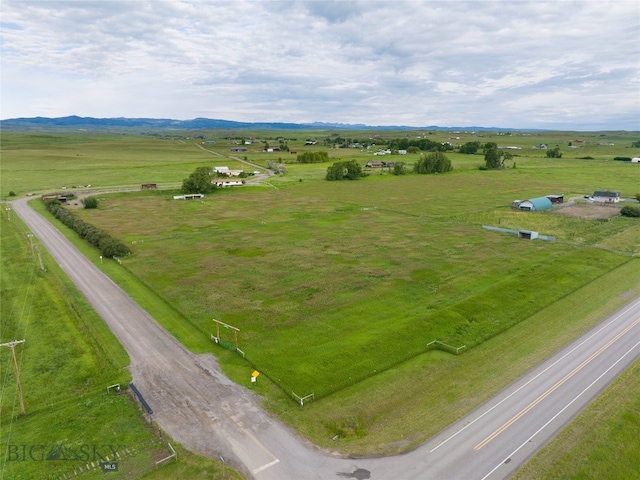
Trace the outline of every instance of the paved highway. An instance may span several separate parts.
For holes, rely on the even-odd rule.
[[[297,436],[290,428],[266,414],[252,394],[223,377],[212,355],[193,355],[165,331],[125,293],[79,252],[47,221],[28,207],[26,198],[12,202],[14,209],[77,286],[116,335],[130,355],[133,380],[154,410],[154,418],[174,439],[195,452],[218,459],[220,455],[248,477],[267,480],[352,478],[357,479],[506,479],[640,355],[640,298],[635,299],[592,330],[525,375],[494,398],[454,424],[414,451],[399,456],[365,459],[345,459],[320,450]]]

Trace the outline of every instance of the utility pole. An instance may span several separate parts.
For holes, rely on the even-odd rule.
[[[15,353],[15,346],[21,343],[25,343],[25,339],[19,341],[17,340],[1,344],[0,343],[0,347],[10,347],[11,349],[16,378],[17,382],[17,386],[19,397],[21,409],[21,414],[25,416],[25,411],[20,381],[19,372],[18,366]]]

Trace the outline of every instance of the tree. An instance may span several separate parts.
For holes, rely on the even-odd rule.
[[[474,142],[467,142],[461,146],[459,150],[461,152],[459,153],[470,154],[475,154],[481,147],[481,143],[477,141],[472,141]]]
[[[349,180],[357,180],[363,176],[362,167],[354,160],[349,161],[344,161],[336,162],[331,166],[327,168],[326,180],[332,181],[348,179]]]
[[[402,175],[406,174],[406,166],[405,162],[396,162],[394,165],[392,172],[395,175]]]
[[[330,181],[334,181],[343,180],[345,175],[345,171],[344,162],[335,162],[334,164],[327,168],[326,180]]]
[[[636,141],[632,143],[632,148],[640,148],[640,140],[638,141]]]
[[[489,169],[496,169],[502,167],[501,159],[501,155],[497,145],[495,142],[487,142],[484,146],[484,156],[486,167]]]
[[[189,176],[189,178],[184,180],[182,185],[181,192],[185,194],[194,194],[198,193],[203,194],[210,193],[214,191],[216,187],[212,182],[211,171],[208,167],[199,167]]]
[[[96,209],[98,206],[98,199],[95,197],[91,197],[91,196],[81,200],[81,201],[85,209]]]
[[[424,174],[441,173],[445,173],[453,170],[451,163],[447,156],[441,152],[434,152],[422,155],[418,161],[414,166],[414,173]]]
[[[324,151],[317,151],[315,152],[305,152],[297,155],[296,161],[299,163],[320,163],[328,161],[328,153]]]
[[[346,163],[345,167],[347,171],[346,176],[349,180],[357,180],[363,176],[362,168],[356,160],[352,160],[344,163]]]
[[[560,152],[560,148],[559,147],[555,147],[555,148],[547,150],[546,155],[547,158],[561,158],[562,156],[562,152]]]

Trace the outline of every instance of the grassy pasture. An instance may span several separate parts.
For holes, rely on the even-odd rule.
[[[103,135],[88,133],[83,135],[62,133],[42,134],[4,133],[0,139],[2,160],[0,183],[0,193],[5,198],[10,190],[19,195],[34,192],[60,191],[61,187],[85,186],[90,184],[93,188],[138,187],[143,183],[149,183],[179,185],[198,166],[226,165],[233,169],[242,167],[239,162],[231,162],[227,159],[220,159],[223,163],[217,163],[217,158],[208,153],[193,147],[193,141],[129,135]]]
[[[78,212],[132,245],[134,255],[124,261],[125,269],[105,264],[122,282],[142,282],[150,303],[154,294],[168,301],[168,314],[160,320],[188,346],[200,352],[208,341],[203,332],[213,331],[211,317],[241,327],[240,345],[254,363],[285,390],[329,396],[300,410],[268,381],[252,387],[266,398],[268,407],[322,446],[363,454],[399,452],[424,440],[578,333],[619,303],[623,292],[640,290],[637,263],[639,236],[637,224],[618,217],[608,222],[578,220],[546,213],[526,214],[508,209],[511,200],[555,193],[582,195],[603,188],[615,188],[630,197],[639,188],[638,166],[611,161],[614,155],[635,156],[627,147],[634,135],[608,134],[615,147],[593,145],[565,151],[563,159],[546,159],[543,151],[530,149],[531,144],[565,142],[582,134],[543,133],[509,138],[486,135],[481,141],[496,141],[501,145],[520,144],[524,150],[514,151],[516,167],[498,172],[477,171],[483,156],[449,154],[456,170],[449,175],[396,177],[376,172],[361,183],[322,182],[328,165],[287,165],[287,176],[271,178],[266,186],[220,191],[200,202],[173,202],[168,192],[104,195],[99,210]],[[558,243],[529,242],[481,229],[482,224],[535,230],[558,237]],[[443,341],[477,347],[456,358],[441,352],[420,353],[435,334]],[[245,382],[249,367],[234,355],[219,349],[217,353],[232,377]],[[165,184],[179,184],[199,163],[184,163],[165,152],[167,163],[181,172]],[[365,162],[374,156],[350,149],[330,149],[330,157]],[[130,170],[120,167],[111,171],[114,186],[148,182],[147,178],[131,181]],[[247,152],[247,159],[263,165],[288,153]],[[203,151],[203,164],[234,166]],[[229,155],[228,146],[220,139],[207,148]],[[3,196],[12,181],[3,168]],[[151,156],[147,165],[134,173],[155,171]],[[497,303],[507,306],[503,312],[494,312]],[[145,137],[144,142],[173,142]],[[122,167],[134,156],[123,154]],[[299,143],[307,137],[295,132]],[[577,159],[584,155],[594,156],[593,160]],[[127,280],[130,271],[138,280]]]
[[[98,211],[81,213],[119,237],[135,243],[135,253],[126,266],[205,332],[212,316],[242,328],[241,344],[252,361],[286,390],[323,396],[423,352],[427,343],[435,339],[454,345],[477,345],[623,262],[625,258],[600,249],[583,250],[576,246],[593,245],[620,233],[635,241],[624,244],[627,254],[637,253],[638,228],[627,218],[607,222],[587,221],[555,215],[513,212],[507,207],[514,198],[525,198],[551,192],[588,192],[598,187],[586,185],[574,171],[586,169],[571,159],[547,160],[544,168],[536,164],[542,160],[536,156],[517,167],[499,172],[461,170],[450,175],[397,177],[376,174],[356,184],[290,181],[297,170],[271,181],[274,189],[264,187],[222,192],[199,203],[174,203],[168,194],[108,195]],[[486,219],[488,224],[535,229],[563,240],[555,244],[527,243],[478,228]],[[631,192],[636,183],[625,176],[626,163],[595,161],[586,168],[600,181],[605,178]],[[297,167],[322,172],[324,165]],[[495,313],[496,302],[506,307]]]
[[[501,200],[482,190],[484,172],[455,175],[398,178],[390,176],[347,185],[314,183],[271,190],[260,188],[221,192],[201,202],[181,203],[154,195],[116,195],[107,197],[98,211],[82,211],[83,216],[129,242],[134,242],[134,254],[125,265],[204,331],[210,330],[213,317],[241,328],[240,346],[255,365],[287,391],[324,396],[424,352],[428,341],[439,340],[453,346],[476,346],[626,261],[628,257],[597,248],[579,248],[569,242],[528,242],[482,229],[477,222],[463,221],[475,198],[484,200],[478,215],[494,214]],[[611,234],[634,227],[626,218],[590,224],[592,245]],[[523,229],[531,217],[550,217],[570,232],[575,219],[543,213],[522,215]],[[508,190],[513,177],[491,178],[491,187],[500,192]],[[510,219],[510,209],[502,217]]]
[[[125,395],[106,394],[106,386],[120,382],[124,387],[131,377],[125,367],[130,363],[125,351],[107,327],[43,250],[41,254],[46,271],[41,270],[39,261],[31,251],[25,228],[14,215],[10,222],[5,214],[0,219],[0,306],[0,343],[24,338],[26,343],[16,346],[16,351],[26,415],[20,415],[20,406],[10,348],[0,348],[0,377],[2,381],[0,392],[0,478],[21,479],[70,478],[80,467],[84,469],[83,478],[103,478],[103,473],[96,462],[109,453],[109,445],[115,446],[121,455],[118,472],[109,474],[114,478],[123,479],[141,478],[166,479],[187,476],[190,471],[200,472],[208,478],[221,478],[222,466],[208,459],[203,459],[180,449],[178,462],[166,468],[154,469],[155,461],[169,454],[167,444],[142,419],[138,407]],[[43,456],[53,450],[62,447],[66,448],[66,460],[43,460]],[[86,453],[85,461],[72,459],[70,451]],[[239,478],[233,470],[225,469],[225,478]],[[86,465],[92,461],[96,467],[86,472]],[[97,454],[92,449],[98,445]]]

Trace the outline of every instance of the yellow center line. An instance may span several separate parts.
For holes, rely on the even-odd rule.
[[[640,318],[639,318],[595,352],[592,355],[546,391],[512,418],[474,447],[474,450],[479,450],[485,446],[498,436],[522,417],[567,381],[624,335],[638,324],[640,323]]]

